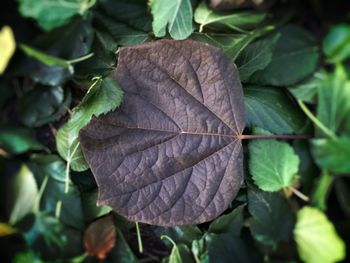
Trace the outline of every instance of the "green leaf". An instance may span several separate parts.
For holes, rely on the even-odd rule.
[[[98,192],[97,187],[96,189],[88,191],[82,192],[81,194],[82,202],[82,206],[85,222],[89,222],[108,213],[112,210],[111,207],[104,205],[98,206],[96,205],[98,200]]]
[[[122,98],[122,93],[115,80],[110,77],[107,77],[103,79],[97,79],[91,86],[79,105],[74,109],[73,114],[69,121],[61,127],[57,133],[56,140],[57,149],[61,157],[67,161],[73,170],[78,171],[86,170],[88,167],[82,154],[78,138],[79,131],[91,120],[92,116],[98,116],[113,110],[120,105]]]
[[[241,81],[244,82],[248,81],[250,76],[257,71],[263,69],[271,62],[273,51],[277,41],[280,36],[278,33],[274,37],[260,40],[253,43],[246,47],[240,54],[235,62],[238,68]]]
[[[347,76],[347,74],[343,66],[338,65],[333,73],[328,75],[323,79],[321,84],[318,89],[318,97],[317,114],[317,118],[328,128],[335,133],[340,129],[342,125],[346,120],[350,112],[350,82]],[[319,133],[322,131],[318,131]]]
[[[38,182],[43,182],[47,176],[49,177],[40,200],[40,210],[43,211],[55,213],[65,225],[73,227],[77,229],[82,229],[85,227],[84,222],[81,197],[80,193],[74,185],[71,186],[68,193],[65,193],[65,174],[66,166],[62,159],[55,155],[31,155],[29,166],[33,172],[34,172]]]
[[[345,257],[345,244],[338,235],[332,223],[328,219],[324,213],[315,208],[306,206],[297,212],[297,222],[294,231],[294,235],[300,258],[307,263],[336,262],[343,260]]]
[[[67,110],[71,102],[71,95],[70,91],[59,86],[52,87],[48,86],[36,86],[31,90],[24,94],[24,95],[19,101],[19,112],[21,120],[26,126],[32,127],[36,127],[58,120]]]
[[[301,131],[304,127],[306,122],[302,112],[294,104],[283,91],[279,89],[252,85],[248,85],[243,88],[245,100],[246,122],[248,127],[260,127],[276,134],[280,133],[284,134],[297,133]]]
[[[193,32],[192,19],[192,4],[190,0],[150,0],[151,11],[153,16],[153,24],[152,22],[153,31],[156,37],[164,37],[166,33],[166,29],[168,29],[170,35],[173,39],[177,40],[181,40],[185,39]]]
[[[1,28],[0,35],[0,44],[1,48],[0,53],[0,75],[4,73],[9,62],[16,49],[16,44],[15,40],[14,35],[11,28],[9,26],[5,26]]]
[[[243,239],[239,237],[235,237],[230,234],[208,234],[205,238],[207,245],[209,259],[209,263],[210,262],[231,263],[234,258],[234,262],[241,263],[253,263],[262,262],[261,256],[257,250],[253,250]]]
[[[255,140],[249,142],[249,170],[256,185],[261,189],[265,191],[272,192],[278,191],[283,188],[292,186],[297,176],[299,164],[299,158],[295,153],[292,147],[287,143],[274,140]]]
[[[327,75],[325,71],[321,71],[319,72],[315,72],[312,76],[312,77],[301,83],[293,86],[288,89],[295,98],[307,103],[315,103],[315,99],[318,91],[318,89],[322,84],[322,82],[326,79]]]
[[[32,211],[36,197],[38,193],[38,189],[37,184],[33,175],[33,174],[26,165],[22,165],[17,173],[13,179],[11,186],[11,197],[10,199],[12,203],[12,208],[9,219],[10,224],[15,224],[21,220],[25,216]]]
[[[194,257],[196,262],[207,263],[209,263],[208,252],[205,245],[205,238],[203,238],[199,240],[193,240],[191,249],[193,257]]]
[[[41,150],[44,148],[35,138],[32,133],[31,129],[12,126],[0,126],[0,147],[13,154],[20,154],[25,152],[29,150]]]
[[[243,12],[226,15],[222,14],[216,13],[211,9],[209,9],[207,5],[204,0],[202,3],[198,5],[197,9],[195,11],[194,18],[196,23],[200,24],[199,32],[203,31],[204,26],[208,26],[221,29],[221,27],[224,27],[235,30],[240,32],[244,31],[243,29],[249,28],[254,26],[260,23],[265,19],[266,15],[262,13],[250,12]]]
[[[342,174],[350,172],[350,165],[349,161],[350,151],[350,137],[344,136],[332,138],[326,139],[316,139],[312,140],[312,153],[314,157],[317,164],[321,167],[333,172]]]
[[[126,263],[135,263],[139,262],[133,253],[125,239],[123,234],[117,227],[117,239],[116,244],[113,250],[109,253],[108,258],[111,258],[111,262]]]
[[[44,263],[37,254],[32,251],[26,251],[28,252],[23,252],[17,253],[14,259],[13,258],[13,263],[29,263],[27,262],[36,263]]]
[[[350,24],[339,24],[334,26],[333,26],[326,36],[323,41],[323,51],[326,55],[329,62],[334,63],[342,62],[350,57]]]
[[[248,207],[249,211],[252,216],[251,220],[249,222],[251,232],[255,239],[265,245],[272,247],[272,249],[276,249],[279,242],[282,241],[288,241],[291,236],[295,221],[291,208],[287,200],[278,193],[270,193],[262,191],[254,187],[249,187],[248,194]]]
[[[160,238],[169,240],[172,245],[173,245],[170,256],[162,261],[162,262],[167,263],[185,263],[190,262],[188,263],[194,262],[190,251],[186,245],[182,244],[177,245],[171,238],[165,235]]]
[[[287,25],[282,28],[276,33],[269,36],[269,38],[274,38],[276,34],[281,34],[281,36],[278,40],[275,47],[270,64],[262,70],[257,71],[250,79],[251,82],[255,84],[278,86],[289,86],[295,84],[310,75],[315,71],[318,64],[319,56],[319,52],[316,40],[310,33],[299,27],[292,25]]]
[[[344,178],[337,178],[337,180],[335,182],[335,188],[337,199],[344,214],[348,217],[350,217],[350,194],[349,181]]]
[[[20,47],[25,54],[31,57],[36,59],[42,63],[48,66],[61,66],[65,68],[66,68],[70,67],[70,63],[68,61],[49,55],[37,49],[24,44],[20,44]]]
[[[74,15],[78,14],[83,15],[91,7],[95,4],[96,0],[66,0],[62,1],[50,0],[43,0],[39,2],[35,0],[18,0],[19,4],[19,11],[22,16],[36,19],[40,27],[45,30],[50,30],[54,28],[62,25],[68,22]]]
[[[242,228],[243,226],[243,215],[245,204],[243,204],[234,209],[233,211],[228,214],[223,215],[214,220],[210,225],[208,231],[209,232],[217,234],[226,233],[230,233],[235,236],[239,236]]]

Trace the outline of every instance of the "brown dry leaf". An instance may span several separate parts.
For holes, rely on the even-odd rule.
[[[86,229],[83,240],[84,246],[89,256],[96,256],[100,260],[104,260],[109,252],[112,250],[115,245],[116,241],[116,228],[113,221],[113,217],[110,215],[99,219],[90,224],[88,228]]]
[[[80,133],[80,140],[84,155],[96,179],[99,189],[99,203],[111,206],[114,210],[128,219],[156,225],[168,226],[188,224],[198,224],[213,219],[226,210],[236,195],[243,181],[243,157],[241,137],[245,125],[243,95],[237,69],[219,50],[206,44],[190,40],[181,41],[162,40],[136,46],[121,48],[116,73],[117,80],[124,91],[124,100],[120,108],[109,114],[95,118]]]

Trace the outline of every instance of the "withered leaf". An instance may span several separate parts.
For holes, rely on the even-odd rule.
[[[104,217],[99,219],[90,224],[86,230],[84,234],[84,238],[83,240],[84,246],[89,256],[96,256],[100,260],[104,260],[111,249],[115,246],[116,240],[116,228],[114,224],[113,219],[111,215]]]
[[[99,203],[111,206],[114,210],[128,219],[156,225],[168,226],[188,224],[196,224],[211,220],[224,211],[236,195],[243,181],[243,155],[240,137],[244,128],[244,110],[242,90],[236,67],[218,50],[206,44],[190,40],[181,41],[162,40],[154,42],[130,47],[121,48],[115,77],[125,93],[124,101],[119,109],[106,115],[95,118],[80,132],[80,139],[85,157],[95,177],[100,190]]]

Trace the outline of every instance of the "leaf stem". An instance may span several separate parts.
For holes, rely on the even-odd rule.
[[[58,200],[56,204],[55,213],[55,217],[59,219],[61,213],[62,207],[62,200]]]
[[[141,235],[138,222],[135,222],[136,226],[137,239],[138,243],[139,253],[142,254],[143,252],[143,247]]]
[[[40,208],[40,202],[44,191],[48,182],[48,176],[45,176],[41,185],[38,193],[36,197],[35,202],[33,206],[33,212],[35,213],[39,212]]]
[[[288,187],[295,195],[304,201],[307,202],[310,200],[309,197],[304,194],[295,188],[293,187]]]
[[[300,107],[310,120],[320,129],[328,136],[332,138],[334,138],[336,137],[334,133],[329,129],[319,120],[317,118],[307,107],[299,98],[297,101]]]
[[[81,62],[90,58],[94,55],[94,53],[90,53],[88,54],[83,56],[70,60],[66,61],[70,64],[72,64],[76,63]]]
[[[252,134],[254,135],[241,135],[240,134],[239,139],[243,140],[250,139],[286,139],[290,140],[295,139],[309,139],[313,137],[310,135],[273,135],[256,135]]]

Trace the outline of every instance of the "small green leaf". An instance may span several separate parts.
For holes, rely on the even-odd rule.
[[[251,263],[262,262],[262,258],[258,250],[254,249],[248,244],[240,237],[236,237],[231,234],[207,234],[205,237],[208,253],[209,258],[209,262],[232,263],[234,258],[234,262],[243,263]]]
[[[346,120],[350,112],[350,82],[347,76],[347,74],[343,66],[337,64],[335,71],[327,76],[323,79],[321,84],[318,89],[318,94],[317,117],[320,122],[328,128],[335,133],[338,132],[342,125]],[[318,131],[319,133],[322,131]]]
[[[60,128],[56,136],[56,141],[57,149],[62,158],[65,159],[73,170],[80,171],[86,170],[88,167],[82,154],[78,138],[79,131],[91,120],[92,116],[98,116],[106,113],[114,109],[119,106],[122,100],[122,92],[117,85],[116,81],[109,77],[102,79],[97,79],[91,86],[79,105],[73,110],[73,114],[69,121]]]
[[[9,26],[5,26],[1,29],[0,34],[0,47],[1,45],[0,54],[0,75],[4,72],[11,58],[14,53],[16,48],[16,44],[15,40],[14,35],[11,28]]]
[[[74,15],[78,14],[82,15],[91,7],[95,4],[96,0],[66,0],[62,1],[52,0],[43,0],[39,2],[35,0],[18,0],[19,4],[19,11],[23,17],[28,17],[33,18],[37,20],[40,27],[47,31],[64,24],[68,22]]]
[[[165,235],[160,237],[162,238],[160,239],[167,239],[173,245],[170,256],[166,259],[162,261],[165,263],[185,263],[193,261],[192,258],[191,253],[187,246],[183,244],[181,244],[177,245],[171,238]]]
[[[312,153],[314,157],[317,164],[321,167],[329,170],[333,172],[342,174],[350,172],[350,165],[349,161],[350,151],[350,137],[344,136],[332,138],[326,139],[316,139],[312,140]]]
[[[67,61],[45,53],[37,49],[24,44],[20,44],[20,47],[23,52],[27,55],[35,59],[48,66],[61,66],[65,68],[66,68],[70,67],[70,63]]]
[[[36,263],[44,263],[37,254],[32,251],[26,251],[28,252],[23,252],[17,253],[15,257],[12,262],[15,263],[29,263],[27,262]]]
[[[154,0],[150,1],[152,16],[153,14],[153,21],[152,25],[155,36],[160,37],[165,37],[167,27],[172,38],[176,40],[181,40],[185,39],[193,32],[192,19],[192,4],[190,0]]]
[[[300,109],[295,106],[292,100],[291,101],[281,89],[252,85],[248,85],[243,88],[245,100],[246,121],[248,127],[260,127],[274,133],[288,134],[301,132],[300,131],[304,128],[306,121]]]
[[[196,23],[200,24],[199,32],[202,32],[204,27],[210,25],[210,27],[215,27],[219,26],[219,28],[223,26],[240,32],[244,31],[244,29],[249,28],[256,25],[261,22],[265,19],[266,15],[262,13],[250,12],[243,12],[226,15],[224,14],[214,13],[214,11],[208,8],[208,7],[204,0],[197,8],[195,11],[194,18]]]
[[[345,244],[338,235],[332,223],[328,219],[325,214],[318,209],[307,206],[298,211],[297,218],[297,222],[294,231],[294,235],[300,258],[307,263],[312,263],[335,262],[342,261],[345,257]]]
[[[245,204],[239,206],[233,210],[233,211],[228,214],[223,215],[214,220],[210,225],[208,231],[209,232],[217,234],[224,233],[230,233],[235,236],[239,236],[242,228],[243,226],[243,215]]]
[[[38,191],[38,187],[33,174],[26,165],[22,165],[21,167],[13,179],[11,186],[11,195],[12,195],[10,199],[13,205],[12,210],[10,214],[9,221],[11,225],[15,224],[21,220],[25,216],[32,211]]]
[[[251,75],[257,71],[265,68],[271,61],[274,48],[277,41],[280,36],[278,33],[274,37],[260,40],[253,43],[246,47],[240,54],[235,62],[238,68],[241,81],[244,82],[248,80]]]
[[[321,70],[323,71],[317,72],[315,72],[310,78],[303,82],[299,84],[290,87],[289,90],[291,93],[295,98],[307,103],[315,103],[315,99],[318,91],[318,89],[322,84],[322,82],[326,79],[327,75],[325,71]]]
[[[278,40],[272,56],[271,63],[265,68],[254,73],[250,80],[252,83],[261,85],[284,86],[289,86],[295,84],[312,74],[317,68],[319,57],[319,52],[317,42],[313,36],[308,32],[301,28],[293,25],[288,25],[283,27],[274,34],[281,34],[281,36]],[[272,38],[276,36],[273,34],[268,37]]]
[[[254,187],[249,187],[248,192],[248,207],[249,211],[252,216],[251,220],[249,222],[251,232],[255,239],[265,245],[272,247],[272,249],[276,249],[279,242],[282,241],[288,241],[291,236],[295,220],[288,201],[278,193],[270,193],[262,191]]]
[[[327,57],[329,62],[334,63],[342,62],[350,57],[350,24],[339,24],[334,26],[333,26],[326,36],[323,41],[323,50]]]
[[[274,140],[256,140],[248,143],[250,156],[249,161],[249,170],[256,185],[261,189],[265,191],[273,192],[281,190],[283,188],[292,186],[297,176],[299,164],[299,158],[295,153],[292,147],[287,143]]]
[[[20,154],[25,152],[29,150],[42,150],[44,147],[37,141],[33,135],[32,130],[25,128],[18,127],[12,126],[0,126],[0,147],[13,154]]]
[[[19,101],[19,112],[21,120],[26,126],[33,127],[37,127],[57,120],[66,112],[69,107],[71,100],[71,95],[70,90],[57,86],[52,87],[50,86],[35,86],[33,89],[24,94],[24,95]]]

